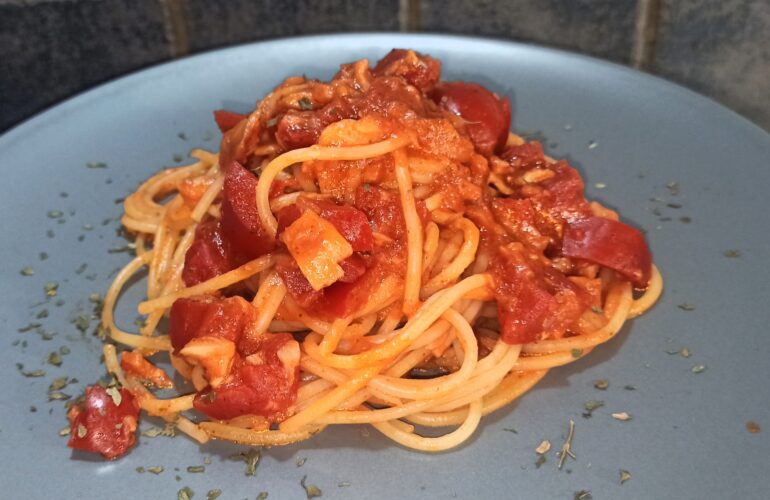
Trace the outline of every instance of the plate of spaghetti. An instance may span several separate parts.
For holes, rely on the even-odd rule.
[[[680,245],[699,240],[697,220],[714,212],[709,200],[739,190],[713,186],[719,155],[697,152],[699,178],[693,181],[680,161],[693,156],[693,140],[704,150],[706,119],[682,129],[682,108],[731,123],[746,155],[770,151],[767,135],[716,105],[677,87],[606,63],[513,44],[446,37],[354,35],[286,40],[209,53],[130,76],[74,99],[8,133],[0,145],[17,164],[32,150],[69,168],[17,202],[23,208],[40,199],[60,202],[43,213],[55,226],[42,232],[52,250],[35,249],[42,237],[20,237],[12,261],[39,253],[39,263],[18,265],[17,279],[29,284],[52,260],[60,267],[82,260],[73,277],[49,279],[20,333],[37,332],[41,340],[16,342],[23,356],[13,375],[27,384],[51,376],[46,394],[62,430],[54,468],[93,476],[86,483],[101,489],[102,475],[136,495],[219,496],[389,498],[500,496],[521,482],[521,496],[640,495],[671,473],[652,458],[673,445],[653,438],[666,414],[673,422],[705,402],[696,397],[691,406],[661,399],[662,394],[696,394],[712,372],[707,342],[690,342],[693,323],[712,332],[708,287],[692,286]],[[742,232],[709,255],[698,245],[694,255],[712,269],[732,266],[730,280],[765,249]],[[749,452],[762,441],[760,404],[746,402],[745,428],[734,440],[747,440]],[[78,334],[49,354],[57,335],[47,324],[65,318]],[[44,353],[48,370],[31,365],[31,352]],[[672,105],[648,108],[645,98],[654,95]],[[647,456],[637,460],[631,443],[645,443]],[[61,257],[57,238],[75,238]],[[738,347],[750,367],[757,351]],[[734,232],[724,216],[715,218],[725,234]],[[46,128],[56,144],[38,146]],[[759,202],[748,186],[743,206]],[[65,296],[82,293],[67,313]],[[101,230],[81,217],[102,217]],[[247,478],[232,459],[246,461]],[[599,453],[608,439],[614,450]]]

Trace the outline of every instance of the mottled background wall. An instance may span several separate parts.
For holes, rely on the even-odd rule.
[[[416,31],[472,34],[529,42],[580,52],[651,72],[690,87],[721,102],[770,131],[770,0],[481,0],[475,1],[409,0],[0,0],[0,132],[69,96],[117,76],[153,64],[213,48],[269,38],[303,34],[354,31]]]

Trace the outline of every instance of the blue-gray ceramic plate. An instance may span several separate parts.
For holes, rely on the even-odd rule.
[[[0,412],[0,496],[7,498],[176,498],[179,488],[190,486],[198,499],[219,488],[226,499],[255,498],[262,490],[279,499],[306,499],[300,479],[321,489],[325,498],[572,498],[579,491],[590,491],[594,498],[765,498],[769,487],[767,453],[770,448],[770,294],[768,216],[770,135],[713,102],[674,85],[622,67],[572,54],[503,42],[431,35],[341,35],[279,40],[212,52],[139,72],[73,98],[11,130],[0,138],[0,205],[4,214],[0,258],[0,326],[2,330]],[[330,78],[340,63],[365,57],[376,60],[393,47],[410,47],[442,59],[444,79],[475,80],[512,99],[516,132],[543,140],[550,155],[569,158],[584,173],[589,195],[620,211],[625,219],[644,229],[665,282],[665,293],[654,309],[625,327],[617,338],[570,366],[553,370],[537,387],[514,404],[485,418],[474,437],[458,449],[435,455],[407,451],[366,427],[331,428],[304,444],[264,450],[255,476],[245,476],[245,464],[230,457],[245,448],[221,442],[200,447],[185,437],[141,437],[139,445],[119,461],[109,462],[72,452],[58,432],[66,425],[64,401],[49,398],[49,386],[59,377],[76,378],[58,392],[73,396],[103,374],[89,294],[104,292],[116,269],[130,259],[117,233],[122,198],[160,167],[179,164],[193,146],[216,150],[219,137],[210,111],[220,108],[245,111],[288,74]],[[558,471],[556,455],[572,418],[575,422],[574,456]],[[132,325],[139,286],[128,291],[118,316],[123,325]],[[536,447],[547,438],[554,446],[539,466]],[[604,403],[586,419],[584,405],[593,399]],[[59,284],[55,296],[46,296],[48,282]],[[632,420],[623,422],[610,415],[627,411]],[[610,382],[606,391],[593,387],[599,378]],[[758,433],[747,430],[750,421],[764,428]],[[162,473],[136,471],[162,465]],[[203,474],[186,469],[205,464]],[[631,475],[621,484],[621,468]]]

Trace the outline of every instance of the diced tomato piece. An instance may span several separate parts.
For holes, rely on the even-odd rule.
[[[278,123],[275,136],[278,143],[284,150],[289,150],[311,146],[317,142],[323,128],[327,125],[318,113],[311,111],[300,112],[292,110],[283,116]]]
[[[277,233],[280,234],[289,226],[300,217],[302,213],[296,204],[292,204],[280,209],[276,214],[277,224],[278,224]]]
[[[362,276],[366,271],[366,263],[360,254],[354,254],[339,263],[340,267],[342,267],[344,274],[338,281],[348,283],[352,283]]]
[[[311,146],[317,143],[322,132],[329,125],[344,119],[357,117],[356,111],[349,101],[343,98],[336,98],[327,104],[323,108],[303,111],[291,110],[284,115],[277,124],[275,132],[276,141],[283,149],[288,150]]]
[[[360,104],[345,96],[339,96],[334,98],[318,111],[322,122],[324,123],[324,127],[344,119],[358,119],[360,116]]]
[[[494,278],[494,295],[497,303],[498,317],[501,327],[501,338],[508,343],[515,344],[527,343],[547,338],[559,338],[576,325],[584,311],[594,303],[591,294],[557,270],[536,258],[537,254],[517,243],[498,247],[498,252],[491,261],[489,270]]]
[[[193,402],[195,409],[214,419],[225,420],[248,414],[257,414],[262,399],[238,378],[233,377],[216,389],[208,388],[196,395]]]
[[[315,310],[319,316],[324,319],[333,319],[342,318],[351,315],[363,305],[371,292],[371,289],[363,284],[366,283],[366,275],[353,282],[345,282],[341,280],[324,289],[324,294],[323,299]]]
[[[369,299],[377,288],[382,286],[385,271],[382,264],[375,261],[374,263],[369,263],[365,272],[356,281],[346,282],[344,278],[324,289],[323,299],[313,310],[320,318],[328,321],[349,316],[364,307]]]
[[[196,394],[193,403],[195,409],[211,418],[219,420],[226,420],[249,414],[267,416],[270,393],[269,391],[258,391],[251,387],[242,377],[244,373],[248,373],[252,370],[239,368],[238,372],[216,389],[209,387]],[[263,374],[270,376],[274,370],[267,368]],[[260,383],[259,388],[265,389]]]
[[[215,120],[221,132],[224,133],[235,127],[240,122],[248,116],[243,114],[233,112],[225,110],[214,110],[214,116]]]
[[[411,50],[401,49],[392,49],[384,58],[380,60],[373,70],[374,76],[389,75],[401,76],[409,83],[422,91],[430,89],[440,78],[441,65],[439,60],[423,55],[421,55]]]
[[[293,259],[287,259],[276,264],[276,269],[287,288],[289,294],[299,306],[320,318],[326,320],[338,319],[353,313],[356,309],[365,303],[371,291],[369,275],[363,258],[359,254],[355,254],[339,263],[345,273],[337,282],[319,291],[314,290]]]
[[[299,346],[290,334],[266,334],[259,343],[253,345],[249,352],[233,366],[230,376],[216,389],[207,388],[197,394],[194,400],[194,407],[211,418],[225,420],[248,414],[260,415],[269,419],[278,420],[288,414],[296,399],[299,377]]]
[[[537,197],[539,201],[552,217],[568,222],[585,218],[592,215],[591,207],[584,197],[584,183],[578,171],[570,166],[566,161],[561,160],[548,167],[557,175],[539,184],[545,189],[543,196]]]
[[[223,200],[221,208],[221,216],[222,226],[225,237],[230,244],[234,255],[240,260],[246,261],[256,258],[269,252],[274,248],[275,240],[266,232],[261,223],[256,205],[256,188],[258,180],[253,174],[237,162],[232,162],[226,171],[223,189]]]
[[[360,251],[367,252],[372,250],[374,246],[373,234],[368,221],[364,213],[350,206],[335,206],[330,210],[322,209],[321,217],[330,221],[349,243],[354,251]]]
[[[169,337],[176,353],[192,339],[197,337],[210,336],[226,338],[237,344],[247,329],[256,319],[256,309],[243,298],[236,296],[224,299],[211,296],[176,299],[171,308],[169,318]]]
[[[510,288],[515,295],[504,297],[497,296],[498,317],[501,327],[501,339],[508,344],[521,344],[531,342],[537,339],[537,334],[543,329],[543,325],[554,298],[546,291],[531,281],[523,280]]]
[[[581,259],[613,269],[626,277],[637,287],[646,287],[650,280],[652,268],[652,260],[650,252],[642,233],[636,229],[624,223],[596,216],[568,223],[565,230],[562,245],[562,253],[568,257]]]
[[[237,346],[238,360],[234,363],[236,370],[243,360],[256,353],[262,353],[266,350],[272,349],[277,351],[278,348],[289,340],[294,339],[289,333],[274,333],[264,332],[260,335],[243,337]],[[252,364],[255,359],[252,359]],[[256,358],[261,357],[261,355]]]
[[[159,388],[173,388],[173,382],[164,370],[154,365],[137,352],[133,351],[125,351],[121,357],[121,366],[128,376],[138,378],[151,384]]]
[[[521,252],[503,250],[494,258],[489,267],[494,279],[494,294],[497,302],[498,318],[501,328],[501,339],[510,344],[519,344],[531,342],[538,339],[538,334],[542,332],[549,313],[558,306],[553,295],[548,290],[537,269],[532,269],[534,264]]]
[[[561,294],[563,299],[566,294],[574,296],[579,303],[582,309],[594,305],[594,297],[587,291],[561,272],[549,266],[545,266],[542,271],[542,276],[546,289],[554,296]]]
[[[192,286],[229,271],[234,268],[230,246],[225,239],[221,223],[217,220],[211,220],[201,223],[198,227],[192,244],[186,252],[182,278],[187,286]]]
[[[503,115],[503,122],[505,125],[505,130],[504,134],[504,139],[497,143],[497,147],[496,150],[498,150],[505,145],[508,139],[510,132],[512,113],[509,96],[504,96],[501,102],[502,109]]]
[[[371,251],[374,246],[373,234],[366,214],[352,206],[346,205],[338,205],[332,202],[323,200],[315,200],[304,197],[300,197],[297,202],[298,209],[303,212],[308,209],[313,210],[322,218],[330,222],[351,245],[353,251]]]
[[[492,199],[492,207],[496,220],[512,235],[522,242],[540,251],[544,251],[550,240],[541,233],[537,227],[537,215],[530,199],[498,198]]]
[[[324,292],[314,290],[307,278],[303,275],[296,262],[293,258],[278,261],[276,265],[276,270],[287,288],[289,294],[299,306],[305,309],[310,309],[316,302],[322,298]]]
[[[398,193],[385,190],[376,186],[365,184],[357,188],[355,196],[355,206],[364,213],[366,217],[371,223],[373,230],[381,233],[393,239],[398,239],[406,235],[406,227]]]
[[[109,394],[105,388],[98,385],[94,385],[86,388],[85,400],[80,404],[72,406],[68,413],[71,431],[68,446],[72,448],[92,452],[98,452],[108,459],[112,460],[126,453],[135,443],[140,409],[131,392],[125,389],[114,389],[115,393]]]
[[[519,145],[511,146],[501,153],[501,158],[509,162],[515,168],[520,168],[527,169],[540,167],[544,167],[547,163],[541,143],[537,140]]]
[[[466,130],[478,150],[482,153],[488,155],[496,151],[505,144],[509,131],[511,115],[509,100],[506,96],[502,99],[479,84],[459,81],[455,82],[443,82],[436,86],[430,97],[438,104],[450,112],[459,116],[466,121]]]

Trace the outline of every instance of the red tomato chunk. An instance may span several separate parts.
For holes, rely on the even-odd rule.
[[[302,273],[293,259],[287,259],[278,263],[276,269],[287,288],[288,293],[299,306],[324,320],[332,320],[344,317],[352,313],[366,302],[367,297],[371,294],[377,272],[372,269],[367,270],[365,260],[356,253],[339,263],[345,273],[337,282],[319,291],[314,290]]]
[[[232,163],[225,176],[221,220],[211,220],[201,223],[197,229],[194,240],[186,254],[182,276],[186,286],[191,286],[225,273],[250,260],[270,252],[275,246],[275,240],[266,233],[262,226],[256,206],[256,192],[257,178],[250,172],[238,163]],[[278,213],[279,229],[283,229],[286,224],[286,215],[293,219],[296,209],[291,206]],[[273,183],[281,191],[285,186],[279,183]]]
[[[71,431],[68,446],[75,449],[100,453],[106,458],[112,460],[126,453],[135,443],[140,409],[132,394],[126,389],[117,389],[111,394],[104,388],[98,385],[86,387],[85,401],[81,404],[72,406],[68,413]]]
[[[320,318],[327,320],[341,318],[351,315],[357,310],[365,304],[368,298],[374,291],[376,284],[374,282],[378,274],[373,267],[355,281],[349,282],[344,281],[345,277],[335,283],[324,289],[324,298],[318,310]]]
[[[310,146],[316,143],[323,128],[327,125],[317,113],[313,111],[300,112],[292,110],[284,116],[278,123],[275,136],[279,145],[286,150],[301,148]]]
[[[338,280],[339,282],[350,283],[354,282],[364,274],[367,269],[365,260],[358,254],[354,254],[339,263],[345,274]]]
[[[541,143],[536,141],[508,147],[499,157],[507,161],[515,168],[521,168],[525,169],[541,167],[546,167],[546,162],[544,152]]]
[[[510,103],[507,96],[501,99],[481,85],[457,81],[459,82],[443,82],[436,87],[431,95],[432,99],[441,106],[464,119],[466,123],[466,129],[477,150],[484,154],[488,155],[500,149],[505,143],[508,136],[511,117]]]
[[[275,247],[275,240],[266,233],[260,221],[256,205],[256,188],[258,181],[255,175],[238,163],[234,161],[227,169],[223,189],[223,200],[221,208],[221,217],[224,236],[229,243],[237,260],[245,262],[270,252]]]
[[[217,110],[213,112],[215,120],[222,133],[224,133],[235,127],[240,122],[248,116],[225,110]]]
[[[494,263],[490,269],[495,279],[495,294],[502,341],[511,344],[522,344],[537,340],[537,335],[542,331],[544,323],[549,312],[555,304],[554,298],[544,287],[534,274],[518,256],[500,256],[500,260]]]
[[[508,344],[523,344],[537,340],[537,335],[541,330],[550,306],[554,299],[550,294],[532,282],[520,281],[512,289],[513,294],[509,300],[498,300],[498,316],[501,327],[501,339]]]
[[[402,76],[409,84],[413,85],[422,91],[428,90],[436,84],[440,77],[441,65],[439,61],[428,56],[422,55],[410,50],[402,49],[394,49],[378,62],[372,72],[376,76],[386,75],[389,76]]]
[[[355,206],[365,214],[374,230],[383,234],[394,240],[406,235],[406,224],[401,207],[398,193],[388,191],[376,186],[364,185],[357,188],[355,195]]]
[[[229,374],[216,389],[208,387],[197,393],[193,407],[210,417],[222,420],[248,414],[261,415],[271,419],[287,415],[296,398],[299,376],[299,346],[289,333],[254,335],[250,328],[256,320],[257,310],[241,297],[219,298],[207,296],[176,300],[170,311],[169,330],[172,345],[177,353],[194,338],[205,337],[217,337],[227,339],[237,345],[237,351]]]
[[[217,389],[207,388],[197,394],[194,400],[194,407],[199,411],[214,419],[225,420],[248,414],[260,415],[273,420],[279,420],[286,416],[296,399],[299,377],[299,346],[289,333],[265,335],[262,339],[247,346],[242,344],[241,350],[244,357],[236,360],[229,376]],[[280,359],[284,348],[292,355],[290,359]]]
[[[565,231],[562,246],[562,253],[568,257],[582,259],[613,269],[626,277],[637,287],[646,287],[650,280],[652,261],[651,255],[641,232],[634,228],[623,223],[600,217],[589,217],[589,218],[569,223]]]
[[[190,298],[184,298],[176,300],[170,309],[169,324],[169,337],[176,353],[194,338],[206,336],[222,337],[237,344],[250,324],[256,320],[256,310],[244,299],[238,296],[222,299],[211,296],[201,296]]]
[[[234,269],[233,258],[229,243],[225,239],[221,222],[217,220],[211,220],[200,224],[196,230],[194,241],[186,253],[182,275],[183,280],[187,286],[192,286]]]
[[[335,226],[336,230],[351,244],[353,251],[371,251],[374,246],[373,234],[365,213],[349,205],[338,205],[328,201],[316,200],[300,197],[297,203],[298,209],[302,212],[308,209],[312,210]]]
[[[305,110],[290,110],[280,119],[275,129],[276,142],[285,150],[290,150],[309,146],[316,144],[324,128],[331,124],[346,118],[357,118],[357,111],[351,103],[343,97],[337,97],[319,109]]]

